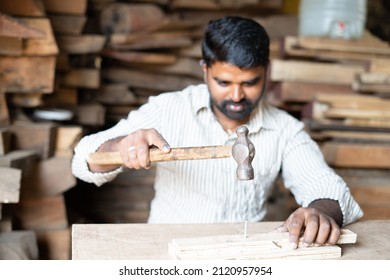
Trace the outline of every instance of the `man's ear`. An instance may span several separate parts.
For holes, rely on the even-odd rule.
[[[203,63],[205,62],[201,60],[200,62],[201,68],[202,66],[203,76],[204,82],[207,83],[207,67],[206,63]]]

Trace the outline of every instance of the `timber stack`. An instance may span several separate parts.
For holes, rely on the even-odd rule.
[[[44,107],[46,97],[61,90],[56,84],[56,64],[59,51],[51,20],[48,16],[48,11],[54,11],[64,1],[26,1],[18,0],[12,1],[0,0],[0,82],[1,86],[0,99],[0,168],[1,172],[0,199],[2,211],[0,233],[0,259],[70,259],[70,226],[68,220],[64,193],[76,185],[76,180],[69,170],[74,145],[82,134],[82,127],[45,119],[39,119],[27,113],[34,109]]]
[[[390,51],[389,44],[372,35],[367,31],[361,39],[351,40],[309,37],[286,36],[281,44],[282,58],[271,60],[270,78],[272,82],[269,98],[275,105],[290,111],[305,121],[307,130],[320,145],[326,161],[334,168],[337,173],[345,179],[355,197],[362,207],[365,214],[364,219],[390,218],[390,208],[387,202],[390,197],[390,98]]]

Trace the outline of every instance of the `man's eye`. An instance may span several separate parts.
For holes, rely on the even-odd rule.
[[[219,85],[224,87],[229,85],[229,83],[224,81],[219,81],[218,83]]]
[[[251,82],[246,82],[245,81],[244,86],[248,86],[249,87],[253,86],[257,84],[257,81],[249,81]]]

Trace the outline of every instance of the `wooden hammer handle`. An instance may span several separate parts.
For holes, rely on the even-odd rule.
[[[200,147],[193,147],[175,148],[171,148],[171,152],[167,153],[162,152],[160,149],[154,148],[150,149],[149,153],[151,162],[171,161],[178,160],[191,160],[206,159],[223,158],[230,157],[232,153],[232,146],[204,146]],[[93,164],[109,165],[110,164],[123,164],[122,158],[119,152],[97,152],[93,153],[90,153],[87,160],[88,163]]]

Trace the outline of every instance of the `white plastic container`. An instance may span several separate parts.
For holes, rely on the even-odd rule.
[[[367,13],[367,4],[366,0],[300,0],[299,15],[299,35],[304,36],[321,36],[335,38],[353,39],[362,37],[364,33]]]

